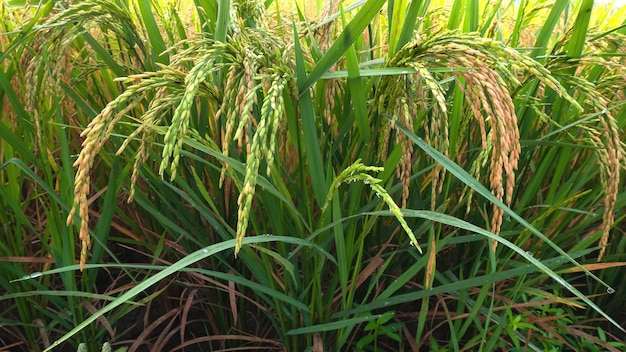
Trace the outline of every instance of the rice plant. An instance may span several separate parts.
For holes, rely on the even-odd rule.
[[[244,348],[262,350],[619,350],[624,347],[623,278],[625,241],[623,237],[625,83],[623,9],[611,11],[590,1],[393,1],[320,2],[313,4],[235,0],[174,2],[86,0],[42,3],[39,7],[3,2],[0,42],[1,82],[0,166],[2,218],[1,341],[8,346],[28,350],[100,349],[105,344],[116,350],[218,350]]]

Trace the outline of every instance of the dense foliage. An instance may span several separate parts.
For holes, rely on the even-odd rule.
[[[448,1],[319,1],[306,7],[286,1],[200,0],[167,3],[147,0],[43,1],[38,5],[2,0],[0,4],[0,342],[8,350],[96,350],[105,349],[210,351],[240,349],[301,351],[500,350],[620,350],[624,348],[626,309],[626,201],[624,169],[626,165],[626,9],[594,5],[593,0]]]

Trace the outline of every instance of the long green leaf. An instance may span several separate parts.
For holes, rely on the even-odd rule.
[[[473,32],[478,30],[479,22],[480,18],[479,9],[479,0],[466,0],[465,3],[465,10],[464,31],[467,32]]]
[[[231,0],[218,0],[217,17],[217,23],[215,29],[215,41],[220,42],[226,42],[228,27],[229,28]]]
[[[430,0],[412,0],[408,8],[405,13],[403,13],[404,18],[404,22],[400,33],[395,44],[395,49],[392,53],[390,49],[389,57],[393,57],[398,50],[399,50],[403,47],[413,39],[414,33],[418,28],[419,23],[418,19],[421,13],[423,15],[427,10],[430,4]]]
[[[368,0],[361,10],[355,16],[349,24],[345,28],[330,48],[319,61],[312,70],[308,77],[298,76],[298,86],[299,94],[302,95],[326,72],[332,67],[354,42],[380,10],[385,2],[385,0]]]
[[[377,314],[375,315],[371,315],[355,318],[347,319],[335,322],[310,326],[291,330],[287,332],[288,335],[292,335],[313,333],[320,332],[336,330],[343,328],[353,326],[365,322],[378,319],[385,317],[385,314]]]
[[[297,300],[251,280],[236,275],[196,268],[182,268],[178,272],[189,272],[198,273],[236,283],[251,288],[257,292],[266,294],[304,311],[308,307],[301,302]],[[0,296],[0,301],[20,297],[28,297],[41,295],[60,296],[71,296],[92,298],[110,301],[114,301],[119,298],[109,296],[77,291],[48,291],[36,290],[38,291],[22,292]],[[80,269],[79,265],[70,265],[42,272],[35,272],[18,279],[10,280],[11,283],[35,279],[46,276],[68,272],[75,272]],[[94,269],[120,268],[124,269],[128,268],[128,264],[85,264],[84,269],[89,270]],[[167,266],[153,265],[132,265],[133,269],[155,271],[161,271],[167,269]],[[130,300],[123,303],[134,304],[140,304]]]
[[[358,64],[358,61],[355,48],[351,44],[346,53],[348,76],[348,85],[354,109],[356,125],[360,133],[360,138],[361,142],[366,143],[370,140],[371,136],[366,101],[366,93],[363,84],[363,79],[360,75]],[[340,4],[340,8],[342,15],[342,21],[345,26],[345,17],[343,13],[343,8]]]
[[[465,3],[465,0],[453,0],[452,7],[450,11],[450,15],[448,19],[448,24],[447,29],[454,30],[459,28],[462,20],[465,13],[462,9]]]
[[[389,6],[388,13],[389,25],[389,29],[388,36],[389,56],[391,57],[402,47],[398,47],[401,32],[404,26],[405,16],[405,9],[406,9],[408,0],[396,0],[388,2]]]
[[[584,47],[590,20],[591,14],[593,8],[594,0],[582,0],[577,17],[573,26],[573,32],[567,48],[567,56],[577,58],[581,56]],[[571,69],[575,71],[575,68]]]
[[[553,5],[549,15],[544,21],[544,23],[539,32],[536,39],[534,48],[530,55],[532,58],[537,59],[545,54],[547,50],[549,42],[553,33],[554,29],[558,23],[562,12],[570,2],[570,0],[556,0]]]
[[[145,27],[150,43],[149,47],[152,51],[152,53],[157,62],[165,65],[169,63],[168,55],[164,55],[165,50],[167,49],[158,25],[154,17],[154,12],[151,4],[151,0],[139,0],[138,5],[143,22],[142,23]]]
[[[300,93],[299,105],[301,116],[303,137],[306,149],[305,154],[309,164],[308,167],[315,197],[319,207],[322,207],[325,201],[327,193],[326,184],[326,178],[319,145],[319,141],[315,119],[313,104],[308,88]],[[306,73],[304,65],[304,58],[294,23],[295,48],[296,60],[296,75],[298,82],[306,81]]]

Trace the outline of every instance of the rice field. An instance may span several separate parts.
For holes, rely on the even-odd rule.
[[[622,351],[626,341],[626,176],[626,7],[613,2],[555,0],[299,1],[206,0],[182,1],[116,0],[41,1],[2,0],[0,4],[0,342],[0,351],[216,351],[239,350],[294,351]]]

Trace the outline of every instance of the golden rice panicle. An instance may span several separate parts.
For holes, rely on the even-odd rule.
[[[277,48],[281,48],[285,45],[279,42],[272,32],[260,28],[244,28],[234,37],[230,38],[228,43],[223,45],[227,58],[229,68],[224,91],[224,97],[217,116],[226,116],[225,133],[222,139],[222,150],[225,155],[229,155],[230,144],[232,140],[237,140],[238,152],[248,154],[252,153],[249,133],[252,127],[258,123],[254,110],[258,104],[257,100],[263,89],[268,90],[270,81],[262,78],[267,75],[267,71],[278,67],[276,62],[285,63],[281,58],[281,51]],[[222,169],[220,184],[224,181],[227,165],[225,164]]]
[[[279,126],[281,125],[280,121],[284,113],[284,105],[283,92],[287,84],[287,79],[278,74],[273,74],[273,83],[269,90],[270,104],[263,107],[270,111],[261,114],[270,116],[271,120],[270,124],[271,128],[269,136],[268,146],[265,157],[267,166],[266,174],[269,178],[271,172],[271,168],[274,162],[276,151],[277,138]]]
[[[580,118],[584,123],[578,124],[583,130],[593,146],[593,152],[596,156],[600,171],[600,179],[604,194],[602,200],[604,207],[602,226],[602,235],[599,241],[600,250],[598,256],[599,261],[604,256],[609,240],[610,232],[615,220],[614,210],[620,185],[621,171],[625,157],[625,147],[619,135],[619,128],[611,111],[610,101],[619,101],[623,100],[626,78],[623,55],[624,51],[622,43],[625,36],[617,33],[606,33],[589,43],[589,54],[579,59],[571,59],[567,60],[557,59],[548,60],[547,67],[538,64],[529,58],[520,61],[529,67],[529,72],[540,80],[543,85],[555,91],[588,117],[596,116],[592,119]],[[553,76],[550,71],[564,70],[573,70],[574,73],[562,78],[567,85],[574,89],[575,95],[578,100],[574,99]],[[586,73],[600,66],[604,68],[602,76],[595,78],[596,84],[585,78]],[[557,44],[557,50],[565,45],[569,39],[566,34]],[[593,52],[612,52],[621,53],[613,56],[594,55]],[[537,114],[543,116],[543,110]],[[545,121],[551,120],[546,116]]]
[[[36,55],[34,59],[25,54],[22,64],[27,62],[26,92],[26,107],[32,107],[34,116],[39,111],[38,107],[42,104],[49,104],[52,102],[37,100],[38,90],[43,89],[51,90],[55,93],[46,95],[59,99],[63,115],[69,117],[74,116],[74,106],[64,94],[61,82],[70,83],[71,72],[72,40],[88,30],[99,31],[101,26],[118,33],[134,26],[129,16],[112,2],[100,0],[80,3],[54,14],[41,26],[42,30],[37,30],[28,52],[35,52],[45,49],[47,55]],[[95,156],[108,138],[115,124],[124,113],[116,113],[117,106],[124,102],[132,100],[128,94],[119,97],[108,105],[89,125],[81,135],[85,138],[81,152],[74,165],[78,168],[74,182],[74,201],[67,220],[68,226],[72,223],[77,210],[80,221],[81,259],[80,257],[81,271],[84,266],[90,242],[88,231],[88,195],[90,190],[89,175]],[[42,141],[42,130],[39,119],[35,116],[35,128],[38,140]],[[49,61],[55,64],[49,69],[43,69],[43,65]]]
[[[25,89],[23,108],[32,116],[35,133],[35,154],[41,149],[46,149],[44,137],[41,124],[42,118],[39,111],[48,110],[54,100],[59,100],[64,116],[73,116],[75,110],[73,105],[63,92],[61,82],[71,82],[71,53],[68,42],[61,39],[67,31],[62,27],[58,28],[42,30],[36,34],[30,45],[32,51],[28,50],[22,56],[19,61],[24,73],[23,85]],[[41,94],[45,91],[49,94]]]
[[[598,261],[600,261],[606,252],[606,248],[609,242],[610,231],[614,224],[615,220],[614,210],[620,190],[621,170],[625,165],[626,155],[623,144],[620,138],[618,125],[610,111],[606,109],[608,103],[603,97],[598,95],[595,100],[597,108],[605,108],[599,111],[602,112],[598,117],[600,124],[600,134],[594,135],[596,142],[603,147],[595,150],[600,160],[601,171],[601,181],[605,190],[603,221],[602,228],[603,234],[599,241],[599,245],[601,249],[598,255]]]
[[[74,187],[74,202],[67,219],[68,226],[73,222],[75,213],[78,208],[79,213],[80,225],[79,237],[82,242],[80,260],[80,267],[82,272],[86,259],[87,250],[90,246],[90,239],[88,231],[88,223],[89,219],[88,208],[88,201],[87,197],[90,192],[90,173],[95,157],[108,137],[105,133],[104,126],[109,123],[114,123],[115,118],[113,113],[113,109],[110,103],[89,125],[86,130],[85,139],[82,144],[83,148],[73,166],[78,168],[75,176]]]
[[[225,133],[222,142],[222,151],[226,157],[228,156],[233,133],[238,141],[238,147],[241,153],[244,142],[248,150],[249,148],[247,128],[245,128],[254,118],[252,110],[257,101],[257,91],[259,87],[255,87],[255,76],[258,70],[257,65],[258,55],[248,48],[241,41],[233,39],[227,46],[234,52],[232,54],[234,61],[230,63],[224,89],[224,98],[216,116],[226,115]],[[228,165],[224,163],[220,179],[220,185],[222,185]],[[238,129],[234,133],[236,125]]]
[[[379,137],[378,138],[378,149],[376,155],[380,156],[380,161],[385,162],[388,155],[388,149],[390,144],[391,134],[393,128],[394,120],[389,124],[381,124],[378,133]]]
[[[234,88],[238,86],[239,80],[237,66],[233,65],[228,68],[226,76],[224,88],[224,93],[222,103],[216,114],[216,119],[222,117],[226,117],[225,130],[222,140],[222,152],[225,156],[229,156],[229,148],[232,137],[235,122],[236,114],[231,112],[230,106],[230,102],[236,101],[237,92]]]
[[[74,181],[74,202],[67,218],[67,226],[74,222],[74,217],[78,208],[81,223],[79,237],[82,243],[81,258],[80,265],[83,269],[86,258],[86,249],[89,248],[90,242],[88,231],[88,202],[87,198],[90,192],[90,173],[96,156],[109,138],[117,122],[140,101],[146,92],[165,84],[157,80],[148,79],[130,87],[110,103],[92,120],[81,134],[84,138],[81,151],[73,166],[77,168]]]
[[[334,20],[328,20],[330,16],[338,11],[339,3],[334,1],[327,1],[320,12],[318,18],[318,22],[323,24],[318,26],[314,33],[317,45],[322,51],[326,51],[332,46],[335,37],[333,33],[337,28]]]
[[[42,55],[37,55],[33,57],[29,55],[24,55],[20,61],[21,65],[26,69],[23,70],[24,74],[24,87],[25,89],[24,102],[23,106],[28,113],[32,114],[35,128],[35,134],[38,140],[42,139],[40,118],[39,117],[39,111],[38,107],[41,102],[36,98],[38,95],[39,79],[38,75],[42,64]],[[33,50],[36,50],[40,46],[34,43]]]
[[[423,124],[425,132],[425,141],[435,147],[446,156],[449,156],[449,141],[448,118],[445,94],[442,87],[424,66],[416,62],[413,62],[408,64],[417,71],[416,79],[419,90],[422,97],[432,96],[434,101],[432,105],[432,113],[429,115],[430,119],[424,119]],[[441,164],[436,163],[432,171],[431,186],[431,210],[436,209],[436,201],[442,190],[443,180],[445,176],[445,169]],[[430,104],[425,101],[424,111],[428,110]]]
[[[470,111],[479,126],[482,146],[491,155],[489,181],[492,192],[497,199],[510,204],[515,183],[515,173],[521,150],[517,120],[509,88],[519,84],[513,73],[507,70],[505,65],[499,65],[499,59],[503,56],[510,57],[513,53],[506,52],[503,46],[497,42],[482,38],[474,34],[464,34],[456,32],[444,32],[437,35],[431,36],[422,42],[418,38],[402,49],[391,63],[396,66],[409,65],[416,70],[433,96],[439,111],[433,111],[429,125],[424,126],[429,142],[446,153],[448,148],[446,106],[445,97],[438,82],[432,78],[426,66],[434,63],[452,68],[461,68],[449,73],[463,78],[461,87]],[[504,212],[494,204],[491,225],[493,233],[499,233]],[[478,158],[471,169],[478,172],[486,159]],[[435,173],[433,179],[434,191],[439,187],[439,174]],[[548,84],[555,84],[551,80]]]
[[[379,131],[378,153],[384,161],[388,153],[389,141],[392,136],[392,131],[394,131],[395,144],[402,146],[402,156],[399,162],[396,166],[396,173],[403,186],[403,189],[401,201],[402,207],[406,207],[407,202],[409,195],[409,183],[412,165],[413,155],[413,144],[405,134],[396,132],[397,123],[401,124],[412,130],[413,128],[416,108],[411,108],[415,103],[412,97],[412,92],[405,89],[406,87],[411,85],[411,77],[402,75],[401,79],[386,77],[382,77],[378,90],[371,108],[370,109],[370,114],[377,114],[381,116],[387,116],[391,117],[391,124],[381,124],[382,130]]]
[[[213,53],[210,52],[205,54],[191,70],[185,80],[186,89],[181,101],[177,107],[174,113],[171,124],[168,128],[164,138],[164,144],[161,163],[159,167],[159,173],[162,177],[165,170],[170,167],[170,180],[173,181],[176,177],[176,171],[179,161],[184,138],[188,131],[190,112],[200,85],[205,80],[207,76],[213,69],[214,57]]]
[[[126,202],[131,203],[134,199],[137,184],[139,180],[139,175],[140,169],[147,161],[152,144],[156,137],[156,133],[155,129],[161,122],[167,110],[171,108],[172,99],[167,99],[168,89],[166,86],[158,89],[146,112],[142,118],[140,125],[126,138],[121,147],[117,151],[116,155],[120,155],[126,147],[130,141],[134,140],[137,136],[141,135],[141,137],[134,160],[131,174],[129,194]]]
[[[246,149],[246,153],[250,153],[250,147],[248,143],[249,136],[248,131],[249,126],[256,123],[255,117],[252,111],[255,105],[257,105],[257,93],[263,88],[261,84],[255,85],[251,84],[249,90],[243,91],[237,96],[241,96],[238,109],[233,109],[232,115],[238,117],[237,128],[234,134],[233,138],[238,141],[238,150],[241,152],[245,143]],[[235,122],[233,116],[233,125]]]
[[[129,203],[133,201],[139,176],[139,172],[141,167],[147,160],[149,152],[156,137],[156,132],[157,126],[161,125],[166,115],[172,110],[177,99],[184,91],[184,83],[179,83],[184,81],[185,77],[184,73],[171,67],[160,65],[160,70],[156,72],[148,72],[117,78],[116,81],[127,83],[137,82],[135,86],[139,85],[145,88],[138,91],[147,93],[152,90],[156,92],[151,99],[146,112],[143,115],[138,121],[137,128],[127,136],[122,144],[118,149],[116,155],[121,155],[131,142],[141,136],[139,144],[135,156],[132,169],[129,195],[127,199]],[[131,90],[135,88],[132,85]]]
[[[439,62],[446,62],[448,67],[470,68],[470,70],[461,70],[453,73],[463,78],[466,87],[461,87],[470,110],[479,125],[482,145],[484,149],[491,148],[491,156],[489,181],[492,192],[496,198],[510,204],[515,183],[515,173],[521,150],[517,120],[509,86],[519,83],[512,73],[504,69],[495,70],[499,65],[491,66],[492,62],[496,63],[501,53],[506,53],[498,43],[470,35],[454,35],[431,38],[424,46],[429,46],[418,51],[422,57],[435,56]],[[499,234],[504,211],[494,204],[491,225],[492,233]],[[477,158],[472,168],[476,173],[485,159]],[[486,121],[490,124],[490,129],[487,133]],[[494,251],[497,242],[493,241]]]
[[[583,106],[587,116],[596,116],[592,119],[581,119],[584,123],[580,125],[586,133],[593,146],[593,151],[596,156],[600,170],[600,179],[604,193],[603,202],[604,208],[602,224],[602,235],[599,241],[600,250],[598,256],[598,262],[602,259],[609,243],[610,231],[616,221],[614,212],[620,187],[621,169],[625,167],[624,162],[626,158],[625,146],[620,136],[620,130],[610,107],[610,99],[615,96],[613,91],[623,91],[626,86],[624,78],[624,71],[623,66],[617,64],[618,69],[613,69],[614,65],[611,59],[590,55],[578,60],[571,60],[566,63],[570,68],[574,67],[576,74],[567,77],[567,83],[574,88],[578,97],[583,97]],[[597,85],[583,78],[584,72],[598,66],[603,66],[606,74],[620,77],[616,80],[604,77],[596,78],[601,83]],[[557,69],[565,63],[554,61],[552,63]],[[605,89],[604,84],[608,84],[610,89]]]
[[[254,105],[257,104],[257,91],[259,87],[256,86],[255,80],[255,76],[257,72],[257,61],[260,57],[256,54],[250,48],[246,48],[244,52],[245,55],[242,61],[243,75],[240,79],[239,86],[239,90],[237,93],[236,106],[237,106],[242,120],[240,121],[239,126],[244,126],[244,119],[246,125],[249,121],[253,121],[254,117],[252,111]],[[238,140],[238,147],[242,149],[243,137],[238,127],[237,135],[234,138]],[[243,135],[247,137],[247,133],[244,132]]]
[[[624,162],[626,153],[624,144],[620,137],[620,130],[610,107],[610,100],[620,101],[621,97],[614,92],[619,92],[623,96],[626,79],[626,75],[623,65],[624,60],[622,55],[616,55],[612,57],[598,56],[591,54],[577,60],[553,60],[549,63],[554,70],[566,68],[574,70],[575,74],[567,76],[566,80],[568,85],[575,89],[576,97],[583,101],[583,106],[576,105],[587,117],[596,116],[592,119],[581,119],[584,123],[579,125],[585,132],[594,147],[593,151],[596,156],[600,170],[600,179],[604,193],[603,202],[604,208],[602,226],[602,235],[599,241],[600,250],[598,256],[598,262],[602,259],[609,243],[610,231],[615,221],[614,211],[620,186],[621,169],[625,167]],[[615,33],[607,34],[589,44],[592,48],[598,45],[609,45],[617,52],[624,53],[621,43],[616,45],[612,42],[613,38],[625,38],[625,36]],[[604,67],[603,76],[596,78],[598,85],[584,78],[585,72],[599,66]],[[551,85],[547,80],[546,86],[564,91],[562,86],[555,84]],[[561,93],[570,103],[569,94]]]
[[[250,150],[247,157],[246,164],[246,173],[244,177],[243,187],[238,198],[238,218],[234,252],[236,256],[240,250],[246,233],[259,172],[261,158],[265,156],[267,164],[267,173],[269,174],[274,157],[275,147],[272,143],[276,143],[276,134],[278,130],[278,126],[281,122],[283,115],[284,102],[282,100],[282,95],[287,83],[287,78],[276,73],[271,75],[269,82],[269,90],[265,95],[261,109],[261,115],[258,122],[257,128],[253,135]]]
[[[402,146],[402,156],[396,168],[396,171],[403,187],[401,202],[401,208],[407,208],[407,201],[410,195],[410,177],[412,169],[413,153],[413,143],[408,137],[408,136],[402,133],[396,133],[396,142]],[[414,127],[414,115],[415,109],[411,109],[410,104],[405,96],[397,98],[397,108],[396,119],[402,123],[406,128],[412,131]]]
[[[368,110],[369,118],[372,120],[378,116],[383,117],[393,115],[392,109],[393,105],[391,102],[394,96],[392,92],[394,85],[397,85],[398,80],[393,80],[388,77],[381,77],[380,83],[372,102]],[[391,129],[389,125],[393,126],[395,121],[392,116],[391,124],[381,124],[378,133],[378,148],[376,155],[380,156],[382,163],[387,159],[389,143],[391,136]]]
[[[332,79],[330,80],[325,80],[325,91],[324,89],[325,97],[325,107],[322,112],[330,129],[336,134],[338,133],[338,125],[337,121],[333,117],[333,111],[335,107],[335,97],[337,96],[342,97],[345,89],[345,80],[337,79]]]

